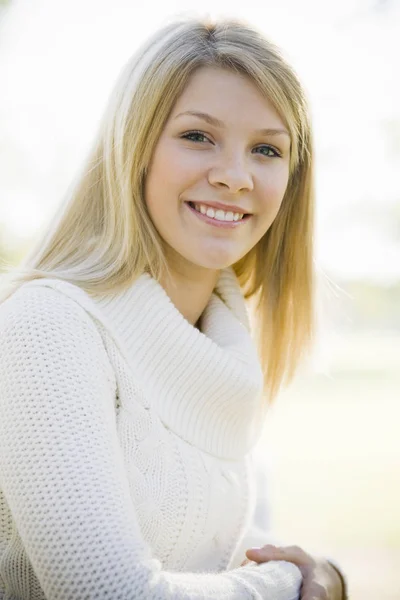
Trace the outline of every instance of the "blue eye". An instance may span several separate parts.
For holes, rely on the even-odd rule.
[[[264,145],[259,147],[255,150],[264,149],[265,149],[273,153],[271,154],[264,154],[264,156],[271,157],[281,157],[281,154],[273,147],[268,145]]]
[[[197,137],[203,138],[203,140],[210,141],[205,134],[200,131],[195,130],[186,133],[181,136],[182,139],[186,139],[195,142],[202,143],[202,140],[196,139],[192,139]],[[282,156],[277,149],[269,145],[261,145],[254,150],[265,149],[270,153],[266,154],[262,153],[265,157],[269,158],[280,157]]]
[[[193,136],[198,136],[203,138],[209,141],[208,139],[202,132],[198,131],[192,131],[180,136],[184,139],[187,139],[191,141],[195,141],[197,140],[189,139]]]

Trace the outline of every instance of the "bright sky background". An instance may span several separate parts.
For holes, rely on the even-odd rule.
[[[400,103],[399,63],[400,49],[400,2],[385,0],[301,0],[262,0],[203,0],[199,3],[186,0],[140,3],[135,0],[14,0],[3,18],[0,33],[0,221],[6,228],[6,243],[17,245],[27,237],[35,235],[55,210],[89,146],[113,83],[124,63],[140,42],[169,18],[181,13],[239,16],[255,24],[280,46],[299,73],[309,96],[314,120],[317,162],[317,258],[324,269],[335,278],[369,278],[378,282],[398,281],[400,277]]]

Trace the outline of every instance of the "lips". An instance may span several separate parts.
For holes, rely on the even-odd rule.
[[[231,212],[246,215],[252,214],[239,206],[233,205],[229,205],[217,202],[209,202],[201,200],[187,200],[186,202],[194,208],[195,203],[199,205],[201,204],[210,208],[217,210],[219,209],[225,212]]]
[[[210,217],[206,214],[204,214],[193,207],[191,202],[186,202],[184,203],[190,212],[196,216],[196,218],[215,227],[225,229],[235,229],[242,226],[251,218],[250,214],[245,215],[241,218],[235,221],[236,220],[221,220]]]

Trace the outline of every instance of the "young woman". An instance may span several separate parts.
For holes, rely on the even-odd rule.
[[[312,145],[308,112],[301,86],[279,51],[250,26],[233,20],[211,23],[197,18],[170,23],[152,37],[127,64],[113,92],[92,151],[70,194],[43,238],[13,278],[0,304],[0,597],[10,600],[151,599],[181,598],[294,600],[299,598],[340,600],[344,592],[339,574],[327,561],[314,559],[299,548],[267,547],[241,554],[250,544],[266,545],[268,535],[251,519],[256,503],[251,453],[260,435],[267,406],[284,382],[290,380],[313,335],[313,250]]]

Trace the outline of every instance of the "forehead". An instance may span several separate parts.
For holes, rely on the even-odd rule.
[[[191,110],[207,112],[220,119],[226,121],[227,125],[236,123],[238,119],[260,126],[260,118],[266,127],[281,126],[285,124],[272,103],[261,91],[249,76],[218,67],[201,67],[192,74],[186,86],[176,102],[171,114],[171,119],[182,112]]]

